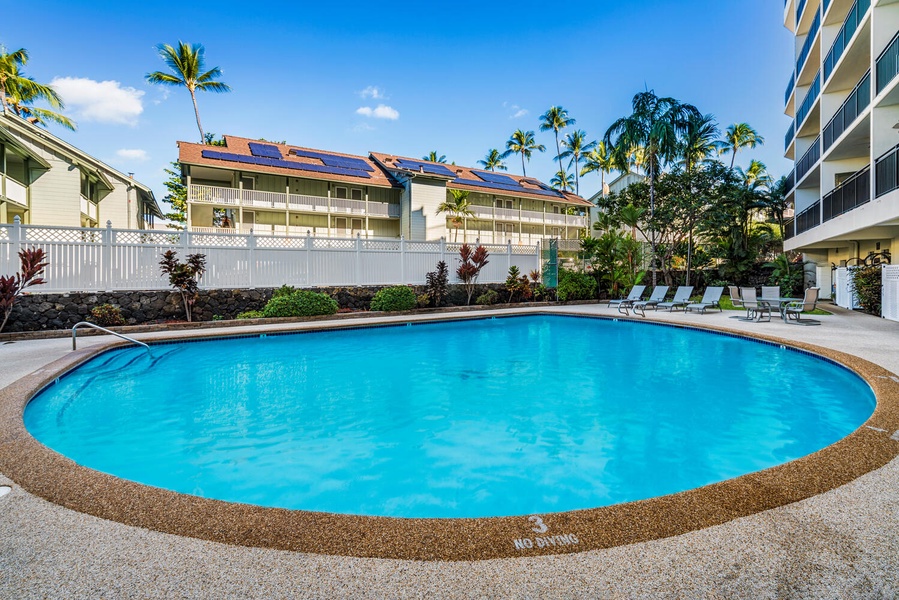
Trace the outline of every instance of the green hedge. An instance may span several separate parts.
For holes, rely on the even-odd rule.
[[[407,286],[396,286],[379,290],[372,299],[371,306],[371,310],[376,311],[403,311],[415,309],[417,305],[417,297],[413,289]]]
[[[275,296],[270,299],[262,311],[262,316],[269,318],[276,317],[297,317],[335,314],[339,308],[336,301],[324,294],[308,291],[299,290]]]
[[[559,269],[559,275],[557,293],[558,300],[562,302],[576,300],[588,300],[596,298],[597,288],[597,283],[595,278],[589,274],[562,269]]]

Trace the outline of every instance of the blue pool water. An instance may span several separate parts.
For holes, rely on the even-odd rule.
[[[629,322],[556,316],[532,316],[170,344],[153,347],[153,359],[137,346],[102,354],[47,388],[26,407],[25,425],[38,440],[87,467],[146,484],[209,498],[294,509],[405,517],[475,517],[543,513],[601,506],[673,493],[763,469],[812,453],[849,434],[868,418],[876,405],[871,389],[858,376],[827,361],[788,349],[716,334]]]

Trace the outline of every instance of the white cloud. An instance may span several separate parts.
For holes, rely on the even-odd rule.
[[[352,131],[358,133],[366,132],[375,130],[375,128],[367,123],[363,122],[356,124],[352,129]]]
[[[361,107],[356,110],[356,113],[360,115],[372,118],[395,120],[399,119],[399,112],[391,107],[380,103],[376,108],[372,109],[371,107],[365,106]]]
[[[516,104],[509,104],[508,102],[504,102],[503,105],[504,108],[508,108],[511,112],[509,118],[514,119],[526,116],[530,112],[526,109],[522,108]]]
[[[50,82],[65,102],[67,106],[73,110],[77,120],[117,124],[136,125],[138,117],[143,111],[142,98],[146,92],[130,87],[122,87],[121,83],[116,81],[97,81],[86,78],[66,77],[57,77]]]
[[[149,159],[149,157],[146,151],[142,149],[120,149],[116,151],[116,156],[121,159],[128,161],[145,161]]]
[[[383,90],[376,86],[368,86],[358,94],[364,99],[370,98],[375,100],[380,99],[384,99],[386,98],[385,94]]]

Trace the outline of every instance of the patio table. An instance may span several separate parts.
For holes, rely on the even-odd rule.
[[[791,302],[799,302],[803,301],[803,298],[775,297],[760,297],[756,300],[760,302],[766,302],[773,305],[776,304],[780,313],[781,317],[785,322],[787,321],[784,309],[785,305]]]

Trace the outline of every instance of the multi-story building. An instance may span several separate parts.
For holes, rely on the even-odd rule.
[[[12,223],[17,216],[22,224],[80,227],[95,227],[105,225],[108,220],[117,228],[134,229],[152,227],[154,216],[163,216],[151,190],[146,186],[18,116],[0,110],[0,223]]]
[[[795,168],[788,178],[788,197],[795,206],[795,218],[786,223],[785,249],[802,251],[807,259],[818,266],[819,285],[829,290],[830,267],[880,252],[899,249],[899,91],[899,4],[894,0],[786,0],[784,19],[786,27],[795,33],[795,53],[790,62],[793,70],[785,94],[786,113],[794,118],[785,136],[785,155],[795,161]]]
[[[578,239],[587,228],[590,203],[575,194],[557,191],[536,179],[379,153],[357,156],[235,137],[226,135],[224,148],[179,141],[179,158],[187,192],[187,226],[194,231],[249,231],[259,234],[345,237],[404,238],[410,240],[449,240],[531,244],[545,238]],[[460,217],[438,210],[441,204],[453,201],[452,189],[468,191],[469,213]]]

